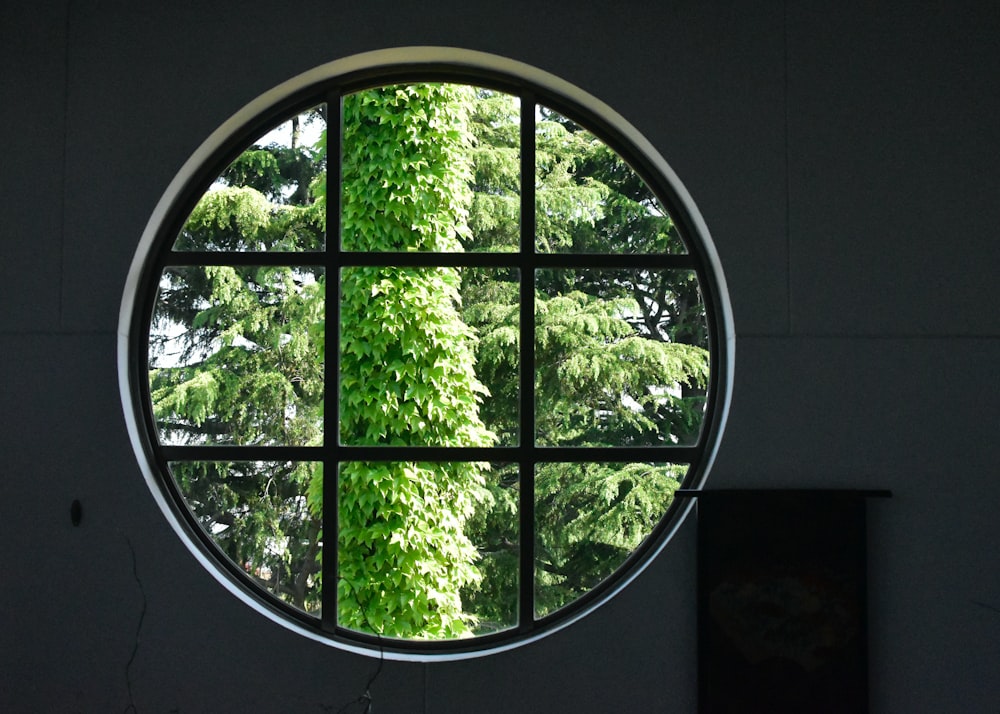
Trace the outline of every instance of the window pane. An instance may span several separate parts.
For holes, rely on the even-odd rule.
[[[470,152],[472,173],[472,199],[469,215],[470,236],[462,241],[466,251],[514,252],[520,249],[520,159],[520,116],[521,106],[519,97],[491,90],[477,89],[470,113],[470,129],[474,141]]]
[[[150,393],[160,441],[164,444],[316,445],[322,442],[325,277],[321,268],[311,266],[289,267],[257,267],[202,266],[163,269],[149,336]]]
[[[326,105],[321,105],[290,118],[262,136],[248,148],[219,176],[192,211],[173,247],[177,251],[322,251],[325,244]]]
[[[545,463],[537,465],[535,473],[535,617],[540,618],[570,603],[589,591],[614,572],[649,535],[665,514],[687,470],[687,465],[639,463],[610,464],[588,463]]]
[[[322,555],[321,522],[318,504],[310,503],[311,483],[322,480],[322,464],[309,462],[229,462],[193,461],[169,463],[171,474],[187,505],[205,532],[235,565],[252,580],[281,600],[311,614],[319,615],[321,604],[321,585],[320,564]]]
[[[481,575],[481,580],[464,587],[461,592],[464,611],[471,618],[470,626],[475,635],[486,635],[516,627],[518,622],[520,536],[519,527],[519,504],[520,482],[517,464],[492,464],[484,473],[487,497],[477,504],[473,516],[466,524],[466,533],[478,551],[476,565]]]
[[[479,268],[410,268],[374,266],[341,269],[340,393],[340,442],[350,445],[485,446],[516,443],[518,410],[518,274],[514,270]]]
[[[537,443],[548,446],[647,446],[695,444],[702,427],[709,367],[707,319],[695,272],[688,270],[609,269],[577,269],[536,270],[535,399]]]
[[[517,541],[507,542],[516,532],[516,475],[503,465],[462,462],[349,462],[341,465],[339,489],[338,578],[338,623],[345,628],[397,638],[449,639],[512,626],[515,620],[512,597],[516,599]],[[514,549],[507,558],[486,549]]]
[[[535,183],[536,187],[536,249],[540,252],[577,253],[641,254],[687,253],[686,248],[667,212],[644,181],[618,154],[590,132],[553,110],[540,105],[536,115]]]
[[[343,144],[342,243],[344,251],[517,251],[519,244],[520,198],[519,99],[508,94],[464,85],[428,83],[379,87],[344,96]]]
[[[694,248],[698,222],[675,215],[693,233],[682,238],[664,207],[685,208],[670,175],[656,177],[656,162],[606,121],[583,127],[597,105],[575,107],[525,79],[510,82],[529,102],[502,91],[433,80],[467,75],[435,65],[393,84],[342,95],[343,87],[397,80],[401,75],[331,76],[256,115],[241,114],[223,147],[236,159],[205,189],[222,164],[217,159],[179,178],[168,192],[174,198],[136,284],[157,292],[136,296],[138,325],[149,319],[148,344],[132,338],[129,358],[148,368],[149,395],[135,412],[137,427],[156,431],[149,457],[165,498],[204,530],[182,529],[254,598],[325,639],[373,648],[381,638],[396,638],[396,651],[474,653],[473,636],[505,647],[534,639],[580,611],[572,603],[596,604],[659,544],[676,487],[704,469],[710,346],[727,344],[720,321],[708,315],[698,279],[714,280],[714,270]],[[325,356],[325,306],[329,298],[334,321],[331,362]],[[322,563],[324,522],[334,549]],[[322,580],[329,581],[325,618],[320,613]],[[247,147],[248,127],[263,127],[257,141]]]

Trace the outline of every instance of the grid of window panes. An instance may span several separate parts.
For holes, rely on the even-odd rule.
[[[674,496],[702,455],[712,383],[711,331],[700,259],[647,181],[614,148],[565,113],[525,95],[454,82],[411,82],[347,91],[325,88],[321,100],[266,130],[238,154],[199,197],[157,266],[148,330],[148,418],[171,489],[204,539],[242,581],[284,611],[331,634],[468,647],[468,636],[523,635],[599,595],[662,533]]]

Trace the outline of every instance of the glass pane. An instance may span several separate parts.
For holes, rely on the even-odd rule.
[[[505,465],[463,462],[349,462],[341,465],[339,489],[338,578],[338,623],[345,628],[397,638],[452,639],[509,627],[516,622],[517,554],[516,473]]]
[[[192,211],[174,245],[175,251],[323,251],[325,244],[326,105],[321,105],[293,117],[263,135],[247,149],[219,176]]]
[[[344,96],[343,134],[342,243],[344,251],[515,251],[519,248],[520,194],[519,98],[503,93],[459,84],[411,84],[375,88]]]
[[[618,569],[635,549],[643,542],[662,519],[687,471],[687,465],[640,463],[543,463],[536,466],[535,477],[535,617],[540,618],[570,603],[588,592]]]
[[[252,580],[278,598],[306,612],[319,615],[321,606],[321,579],[320,566],[322,554],[321,504],[310,502],[311,493],[321,492],[322,464],[310,462],[232,462],[193,461],[169,463],[170,471],[188,507],[207,534],[236,566]]]
[[[314,266],[284,267],[197,266],[164,269],[152,317],[149,339],[150,393],[160,441],[164,444],[315,445],[322,443],[322,417],[325,316],[325,277],[322,269]]]
[[[481,581],[463,587],[461,593],[464,612],[470,617],[470,627],[475,635],[487,635],[518,626],[518,617],[520,537],[519,524],[519,504],[520,482],[517,464],[493,464],[484,473],[487,497],[477,504],[473,515],[466,523],[465,532],[477,549],[479,558],[476,565],[481,575]]]
[[[521,181],[520,120],[521,103],[518,97],[491,90],[477,89],[470,113],[470,126],[473,142],[470,152],[472,173],[472,199],[468,219],[470,235],[462,241],[466,251],[514,252],[520,249],[520,185]]]
[[[541,105],[536,114],[535,184],[536,188],[536,249],[540,252],[626,254],[687,253],[686,248],[667,212],[641,177],[613,150],[602,141],[573,121]]]
[[[341,269],[340,380],[340,442],[350,445],[468,446],[512,445],[518,437],[518,273],[512,269],[466,268],[412,268],[373,266]]]
[[[702,427],[709,370],[708,327],[696,273],[690,270],[604,269],[576,269],[536,270],[535,399],[537,444],[549,446],[644,446],[687,445],[696,443]]]

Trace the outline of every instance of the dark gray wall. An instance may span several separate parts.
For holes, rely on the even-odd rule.
[[[375,662],[303,640],[255,614],[228,595],[192,558],[166,524],[141,477],[126,434],[117,388],[116,328],[124,280],[140,234],[157,200],[181,164],[215,127],[260,92],[317,64],[360,51],[400,45],[453,45],[505,55],[559,75],[611,104],[652,141],[685,182],[712,231],[729,281],[738,337],[734,405],[710,486],[891,487],[896,497],[871,505],[871,675],[874,712],[996,712],[1000,695],[1000,530],[997,526],[1000,317],[997,298],[1000,153],[1000,13],[990,4],[837,3],[835,11],[805,2],[498,2],[474,7],[466,0],[147,3],[7,3],[0,26],[0,202],[0,351],[5,369],[0,404],[1,710],[121,712],[132,702],[136,712],[334,711],[359,693]],[[374,690],[378,712],[693,712],[695,705],[694,523],[689,520],[663,554],[627,591],[586,620],[533,646],[489,658],[450,664],[386,664]],[[85,507],[82,527],[70,526],[69,505],[77,497]]]

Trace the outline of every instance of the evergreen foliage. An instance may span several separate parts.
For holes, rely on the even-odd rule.
[[[533,438],[539,445],[624,446],[690,444],[699,433],[708,378],[707,325],[694,271],[635,269],[549,269],[535,271],[536,435],[519,434],[519,273],[516,269],[367,266],[341,268],[339,296],[328,295],[322,269],[309,265],[308,253],[325,247],[326,140],[302,141],[305,128],[325,125],[324,107],[294,118],[288,140],[247,149],[193,208],[174,250],[231,251],[295,251],[294,267],[190,267],[164,269],[150,333],[150,391],[162,442],[179,444],[316,445],[323,443],[323,414],[326,302],[339,299],[339,439],[347,445],[468,446],[514,445]],[[512,627],[518,622],[518,497],[522,476],[513,464],[348,462],[335,475],[312,463],[191,461],[170,464],[188,506],[230,559],[280,598],[313,613],[321,603],[323,477],[338,478],[338,621],[352,629],[405,638],[454,638]],[[417,84],[369,89],[343,98],[341,230],[344,251],[514,251],[520,244],[520,109],[516,97],[458,85]],[[668,463],[540,463],[536,469],[536,616],[547,615],[584,594],[619,567],[662,518],[687,467]],[[605,144],[570,120],[544,107],[538,109],[536,188],[537,250],[552,252],[661,253],[686,251],[673,224],[639,176]]]

